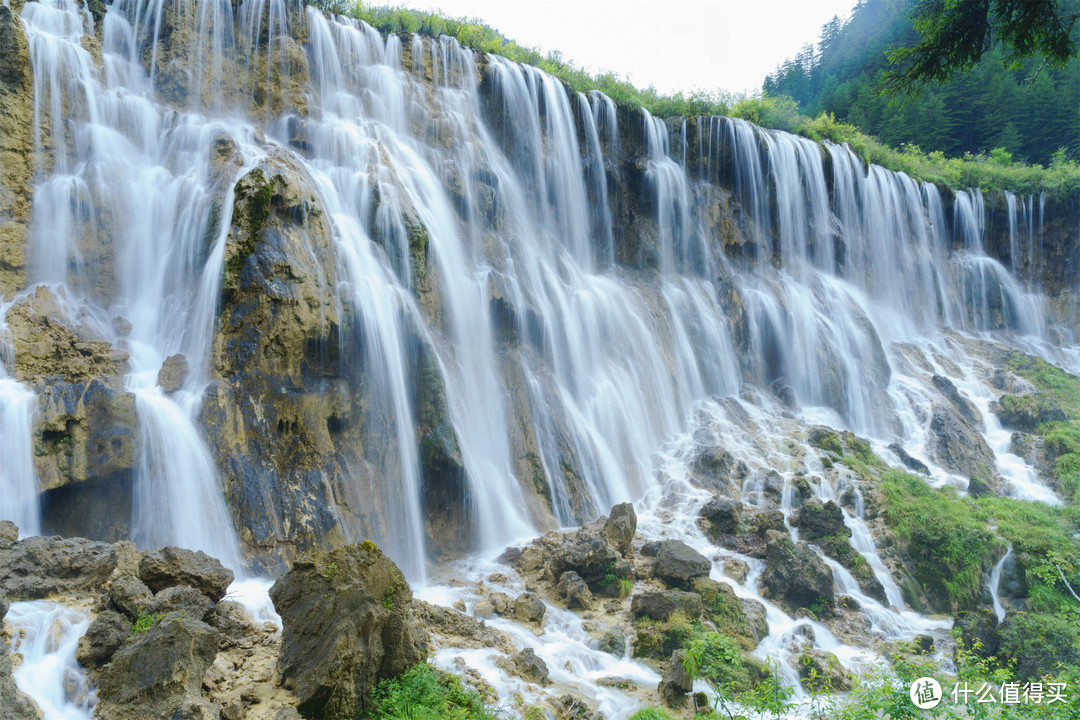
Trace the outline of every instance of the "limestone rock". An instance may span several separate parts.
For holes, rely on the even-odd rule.
[[[815,649],[811,649],[803,652],[798,659],[797,666],[801,680],[806,688],[813,694],[848,692],[851,688],[851,678],[834,654]]]
[[[219,709],[203,698],[201,692],[203,674],[213,662],[218,650],[219,634],[215,629],[198,620],[176,613],[169,613],[147,631],[131,636],[100,671],[99,700],[95,715],[102,720],[170,720],[176,716],[198,720],[217,720]]]
[[[592,605],[592,595],[588,586],[578,574],[572,571],[567,571],[560,576],[557,590],[560,596],[566,600],[568,608],[589,609]]]
[[[252,635],[256,634],[257,630],[246,609],[238,603],[230,600],[224,600],[217,603],[214,608],[211,617],[207,622],[219,630],[221,634],[221,643],[223,648],[239,645]]]
[[[693,677],[684,667],[685,654],[683,650],[676,650],[672,655],[665,669],[657,689],[666,704],[673,707],[681,707],[685,702],[686,694],[692,691]]]
[[[766,566],[761,579],[762,589],[771,597],[784,602],[790,609],[813,608],[818,613],[827,614],[831,611],[834,595],[832,572],[814,552],[804,543],[794,544],[787,535],[771,529],[766,535],[767,550]]]
[[[497,649],[505,653],[511,650],[510,636],[481,622],[470,616],[453,609],[413,600],[413,612],[418,623],[436,635],[457,647],[472,648],[488,647]]]
[[[932,459],[948,471],[960,474],[966,477],[978,477],[995,486],[999,481],[996,458],[993,452],[987,445],[982,435],[968,423],[950,406],[936,402],[933,408],[927,443],[929,453]]]
[[[631,551],[633,538],[636,531],[637,523],[636,513],[631,503],[622,503],[613,507],[609,516],[603,527],[601,533],[619,553],[626,555]]]
[[[153,595],[147,586],[135,576],[129,575],[122,575],[113,581],[109,587],[109,597],[114,607],[115,607],[130,618],[135,618],[142,614],[148,613],[153,603]]]
[[[555,577],[560,577],[564,571],[573,570],[592,587],[610,573],[613,567],[622,557],[600,533],[591,530],[581,529],[563,536],[559,544],[552,552],[548,565]]]
[[[702,598],[698,593],[675,590],[666,591],[637,593],[633,598],[631,604],[631,615],[634,619],[649,618],[662,622],[668,620],[673,613],[678,612],[692,620],[702,616]]]
[[[34,599],[64,593],[91,592],[101,590],[117,564],[117,553],[110,545],[78,538],[32,537],[15,543],[10,548],[0,548],[0,591],[15,599]]]
[[[536,594],[529,592],[525,592],[518,596],[513,602],[512,613],[513,617],[519,621],[524,623],[537,625],[541,624],[546,611],[546,607],[541,599]]]
[[[1033,431],[1041,424],[1049,422],[1064,421],[1068,419],[1066,413],[1048,394],[1040,392],[1018,396],[1012,395],[1004,395],[996,402],[991,405],[991,410],[997,415],[1004,426],[1026,431]]]
[[[184,585],[192,587],[214,601],[222,599],[234,578],[232,571],[224,567],[220,561],[200,551],[196,551],[170,546],[144,554],[139,564],[139,577],[151,591],[157,592],[170,587]]]
[[[110,610],[105,610],[97,615],[91,623],[84,636],[79,640],[76,655],[76,659],[87,668],[96,668],[105,665],[131,634],[131,623],[120,613]]]
[[[935,374],[932,378],[932,383],[949,401],[963,420],[965,422],[978,431],[984,431],[985,425],[981,413],[971,401],[962,395],[953,383],[946,377]]]
[[[283,623],[280,671],[284,684],[299,700],[298,710],[302,715],[324,717],[355,717],[370,711],[370,692],[380,680],[398,675],[423,659],[422,640],[411,613],[412,592],[396,565],[369,542],[317,554],[294,565],[292,569],[277,579],[269,594]]]
[[[521,678],[528,682],[540,685],[545,685],[549,684],[548,678],[549,672],[547,665],[543,659],[536,655],[532,648],[526,648],[509,659],[501,659],[498,664],[511,674]]]
[[[888,449],[895,453],[900,459],[903,464],[911,471],[926,475],[930,475],[929,469],[924,462],[912,456],[898,443],[894,442],[889,445]]]
[[[206,595],[201,592],[190,587],[181,585],[169,587],[162,590],[155,595],[151,607],[153,612],[163,614],[173,612],[189,617],[206,621],[210,620],[214,605]]]
[[[712,538],[722,534],[729,534],[733,535],[739,533],[744,511],[744,507],[742,503],[723,496],[717,496],[703,506],[700,513],[707,534]]]
[[[0,523],[0,549],[4,549],[9,548],[18,541],[19,533],[19,528],[12,522],[8,520],[2,520]]]
[[[187,359],[183,354],[175,354],[165,359],[157,375],[157,383],[164,393],[172,393],[179,389],[187,378],[189,371]]]
[[[851,537],[851,530],[845,525],[843,511],[834,501],[830,500],[823,504],[818,499],[810,499],[799,509],[797,525],[801,540],[814,541],[824,537],[834,536]]]
[[[701,577],[707,577],[711,568],[711,564],[708,559],[679,540],[663,540],[658,547],[654,563],[654,574],[659,578],[671,586],[685,589],[690,587],[695,579]]]

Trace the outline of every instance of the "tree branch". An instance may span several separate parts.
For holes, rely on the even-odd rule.
[[[1060,567],[1054,562],[1054,566],[1057,570],[1062,581],[1073,597],[1080,603],[1080,598],[1066,579],[1064,574]]]

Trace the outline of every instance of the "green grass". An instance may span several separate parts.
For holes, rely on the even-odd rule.
[[[164,617],[164,613],[145,613],[138,616],[132,626],[132,634],[136,634],[146,632],[159,623]]]
[[[1067,159],[1064,150],[1056,154],[1049,167],[1013,162],[1011,155],[1001,147],[983,155],[947,159],[941,151],[927,153],[911,143],[899,149],[889,147],[850,124],[836,120],[830,113],[811,118],[800,113],[797,102],[788,97],[740,95],[723,91],[662,94],[652,86],[642,89],[610,72],[590,74],[563,58],[559,50],[543,54],[534,48],[521,45],[476,18],[451,18],[439,12],[426,12],[397,7],[367,5],[357,0],[308,0],[323,10],[358,18],[385,33],[417,33],[433,37],[447,34],[467,47],[540,68],[567,83],[575,91],[599,90],[621,105],[643,107],[656,117],[722,115],[746,119],[763,127],[784,130],[814,139],[845,143],[864,160],[928,181],[954,188],[980,187],[984,192],[1008,190],[1018,193],[1046,192],[1052,197],[1063,199],[1080,193],[1080,163]]]

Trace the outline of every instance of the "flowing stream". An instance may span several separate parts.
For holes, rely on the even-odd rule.
[[[928,420],[940,395],[929,378],[945,374],[978,408],[1009,495],[1059,503],[1026,461],[1010,452],[1009,434],[992,415],[984,363],[965,355],[962,338],[999,339],[1077,371],[1080,351],[1041,293],[1032,260],[1043,244],[1044,198],[1008,196],[1010,266],[986,254],[986,203],[979,190],[959,190],[947,203],[937,187],[861,162],[849,149],[718,117],[666,120],[620,111],[602,93],[578,94],[538,69],[475,53],[450,38],[384,37],[368,26],[291,1],[115,0],[99,22],[75,0],[40,0],[21,7],[34,78],[35,173],[27,292],[40,283],[61,290],[98,336],[131,354],[126,386],[135,396],[142,440],[133,493],[131,537],[143,549],[173,543],[215,555],[245,579],[244,555],[200,413],[209,381],[236,180],[270,156],[286,157],[312,179],[333,231],[331,259],[316,259],[339,276],[327,299],[349,310],[363,339],[363,374],[349,379],[372,397],[370,463],[389,484],[375,501],[394,522],[371,531],[426,599],[476,602],[473,589],[449,586],[445,568],[429,568],[413,364],[417,341],[431,347],[462,466],[475,553],[452,570],[475,583],[495,571],[494,556],[511,542],[596,518],[617,502],[635,501],[643,539],[678,538],[714,560],[712,577],[765,604],[770,630],[754,654],[776,661],[783,680],[801,690],[793,662],[802,636],[855,670],[876,658],[875,650],[848,645],[821,622],[791,617],[759,595],[760,561],[740,583],[725,575],[726,552],[711,545],[694,522],[709,494],[692,483],[688,466],[700,430],[755,471],[777,470],[786,487],[779,508],[790,520],[793,477],[822,471],[818,452],[791,439],[817,421],[869,436],[883,458],[893,441],[928,463],[931,484],[966,484],[929,458]],[[491,622],[546,659],[556,684],[595,698],[607,718],[627,718],[639,701],[598,679],[616,677],[655,686],[657,672],[629,658],[598,651],[580,616],[551,607],[540,637],[504,619]],[[34,390],[9,376],[14,345],[0,324],[0,517],[16,521],[24,535],[42,532],[33,457]],[[839,592],[857,598],[877,639],[910,639],[921,632],[941,635],[950,623],[910,611],[878,552],[858,494],[844,521],[885,592],[887,603],[866,596],[846,570],[831,561]],[[490,652],[443,649],[435,660],[449,668],[460,657],[506,695],[525,688],[496,667]],[[741,208],[742,240],[723,241],[716,185],[725,184]],[[159,387],[158,370],[179,353],[192,369],[175,393]],[[50,611],[34,606],[15,618],[29,643]],[[524,435],[536,449],[533,478],[522,478],[515,444]],[[417,226],[423,228],[428,277],[421,277],[410,256]],[[617,187],[621,163],[644,167],[642,188]],[[265,619],[264,580],[237,591]],[[838,498],[843,490],[821,480],[812,489],[821,500]],[[304,102],[303,140],[286,97]],[[62,647],[85,621],[65,614]],[[741,499],[764,503],[762,488],[748,483]],[[990,582],[999,617],[999,563]],[[492,309],[496,296],[510,309],[501,322]],[[77,717],[53,703],[47,719]],[[107,319],[120,316],[131,326],[123,335]],[[341,521],[350,540],[367,530]],[[67,668],[58,644],[48,656]]]

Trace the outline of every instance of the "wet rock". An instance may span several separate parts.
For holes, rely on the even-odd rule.
[[[480,600],[475,603],[473,611],[474,615],[480,618],[485,619],[489,618],[495,614],[495,610],[492,604],[486,600]]]
[[[501,658],[496,661],[498,665],[511,674],[521,678],[526,681],[539,685],[545,685],[549,684],[548,678],[549,672],[547,665],[543,659],[536,655],[532,648],[526,648],[510,658]]]
[[[472,648],[488,647],[497,649],[505,653],[511,650],[510,638],[503,632],[490,627],[470,616],[449,608],[413,600],[413,612],[418,623],[443,639],[452,642],[455,647]]]
[[[530,573],[544,566],[546,558],[543,552],[537,547],[529,545],[523,548],[514,547],[508,548],[497,558],[497,562],[509,565],[524,574]]]
[[[672,655],[666,666],[657,690],[666,704],[672,707],[681,707],[685,702],[687,693],[692,692],[693,677],[684,667],[685,654],[683,650],[676,650]]]
[[[200,620],[210,620],[214,605],[207,596],[195,589],[187,586],[175,586],[164,589],[155,595],[151,607],[153,612],[163,614],[173,612]]]
[[[598,650],[611,654],[617,657],[623,657],[626,651],[626,635],[620,627],[609,627],[603,631],[598,639]]]
[[[888,604],[884,588],[866,559],[851,544],[849,537],[844,535],[834,535],[815,540],[814,544],[821,548],[825,555],[835,560],[852,574],[863,593],[875,599],[884,604]]]
[[[701,595],[697,593],[675,590],[669,590],[658,592],[645,592],[636,594],[633,598],[631,604],[631,616],[636,620],[643,618],[648,618],[663,622],[668,620],[672,614],[678,612],[690,619],[696,619],[701,616],[703,607]]]
[[[298,709],[304,716],[354,717],[370,711],[370,693],[380,680],[396,676],[423,659],[422,638],[411,612],[412,592],[398,568],[373,543],[367,542],[312,556],[297,563],[274,583],[269,594],[283,623],[280,671],[284,683],[299,699]]]
[[[932,378],[932,383],[952,405],[967,424],[979,431],[985,430],[985,425],[980,411],[970,400],[963,396],[951,381],[946,377],[935,374]]]
[[[724,558],[723,565],[725,575],[740,584],[744,582],[749,572],[749,567],[747,563],[737,558],[729,558]]]
[[[814,541],[824,537],[834,536],[851,537],[851,531],[845,524],[843,511],[834,501],[830,500],[824,504],[816,498],[808,501],[798,511],[796,525],[799,529],[800,540]]]
[[[207,622],[216,628],[221,634],[221,644],[222,648],[237,646],[256,634],[257,630],[250,616],[245,608],[237,602],[224,600],[216,604]]]
[[[541,624],[546,611],[546,607],[541,599],[536,594],[529,592],[525,592],[517,597],[513,603],[512,612],[512,616],[519,621],[525,623],[539,625]]]
[[[991,409],[999,418],[1002,424],[1007,427],[1025,431],[1035,431],[1042,423],[1066,421],[1069,417],[1051,396],[1045,393],[1038,392],[1024,395],[1004,395],[997,401],[991,405]]]
[[[704,505],[699,513],[706,526],[705,530],[710,537],[715,537],[721,534],[739,534],[744,512],[744,504],[726,497],[717,496]]]
[[[814,694],[829,694],[849,691],[851,687],[851,678],[833,653],[812,649],[803,652],[797,662],[797,668],[801,679],[807,690]]]
[[[924,634],[915,635],[914,642],[914,647],[917,653],[925,655],[929,655],[933,653],[935,647],[935,643],[932,636]]]
[[[595,703],[591,703],[584,699],[567,694],[550,700],[549,704],[555,715],[556,720],[603,720],[603,714],[597,712]],[[597,681],[602,683],[604,679]]]
[[[946,470],[968,477],[979,477],[994,485],[998,485],[999,479],[997,469],[996,458],[979,431],[963,420],[952,407],[937,402],[933,407],[927,442],[927,449],[932,459]]]
[[[0,549],[0,590],[11,598],[20,600],[42,598],[57,594],[69,594],[101,590],[117,563],[117,553],[111,545],[78,538],[30,537]]]
[[[605,537],[594,531],[583,529],[564,535],[559,544],[553,550],[548,565],[555,577],[559,577],[566,571],[574,571],[592,587],[610,574],[614,565],[623,558]]]
[[[958,631],[960,641],[967,651],[983,658],[991,658],[997,655],[999,645],[998,626],[997,616],[991,611],[986,609],[960,612],[954,619],[954,633]]]
[[[992,489],[988,484],[977,477],[975,476],[969,478],[967,493],[973,497],[979,497],[992,496],[994,493]]]
[[[219,632],[201,621],[176,613],[169,613],[149,629],[130,637],[100,672],[99,699],[95,714],[101,720],[171,720],[174,716],[195,720],[216,720],[221,710],[201,695],[202,677],[213,661],[218,649]]]
[[[588,586],[578,574],[572,571],[567,571],[560,576],[557,591],[562,598],[566,600],[567,608],[589,609],[592,605],[592,595]]]
[[[654,563],[654,575],[673,587],[688,589],[696,578],[708,576],[711,568],[711,564],[708,559],[679,540],[662,540],[657,550]]]
[[[139,562],[139,577],[151,591],[157,592],[169,587],[186,585],[196,589],[214,601],[221,600],[234,578],[232,571],[224,567],[220,561],[200,551],[195,551],[169,546],[145,554]]]
[[[771,530],[766,533],[767,550],[766,557],[766,566],[761,579],[762,589],[768,596],[783,602],[791,609],[809,608],[819,615],[827,615],[831,610],[834,598],[833,579],[831,571],[805,543],[794,544],[786,534]]]
[[[83,637],[79,639],[76,657],[79,663],[88,668],[98,668],[107,663],[132,633],[131,623],[120,613],[108,609],[97,615],[91,623]]]
[[[704,487],[718,489],[727,487],[735,464],[735,458],[726,450],[719,446],[708,445],[698,448],[692,461],[690,467],[695,479]]]
[[[922,461],[912,456],[898,443],[894,443],[889,444],[888,449],[898,456],[902,463],[911,471],[926,475],[931,475],[928,466]]]
[[[134,618],[149,612],[153,602],[153,595],[147,586],[141,580],[131,575],[122,575],[111,583],[109,590],[109,597],[114,607],[129,617]]]
[[[175,354],[165,359],[157,375],[157,383],[164,393],[172,393],[180,389],[188,375],[189,369],[186,357],[182,354]]]
[[[603,527],[601,533],[618,552],[625,555],[631,552],[633,538],[636,531],[637,523],[636,513],[631,503],[623,503],[613,507],[609,516]]]

